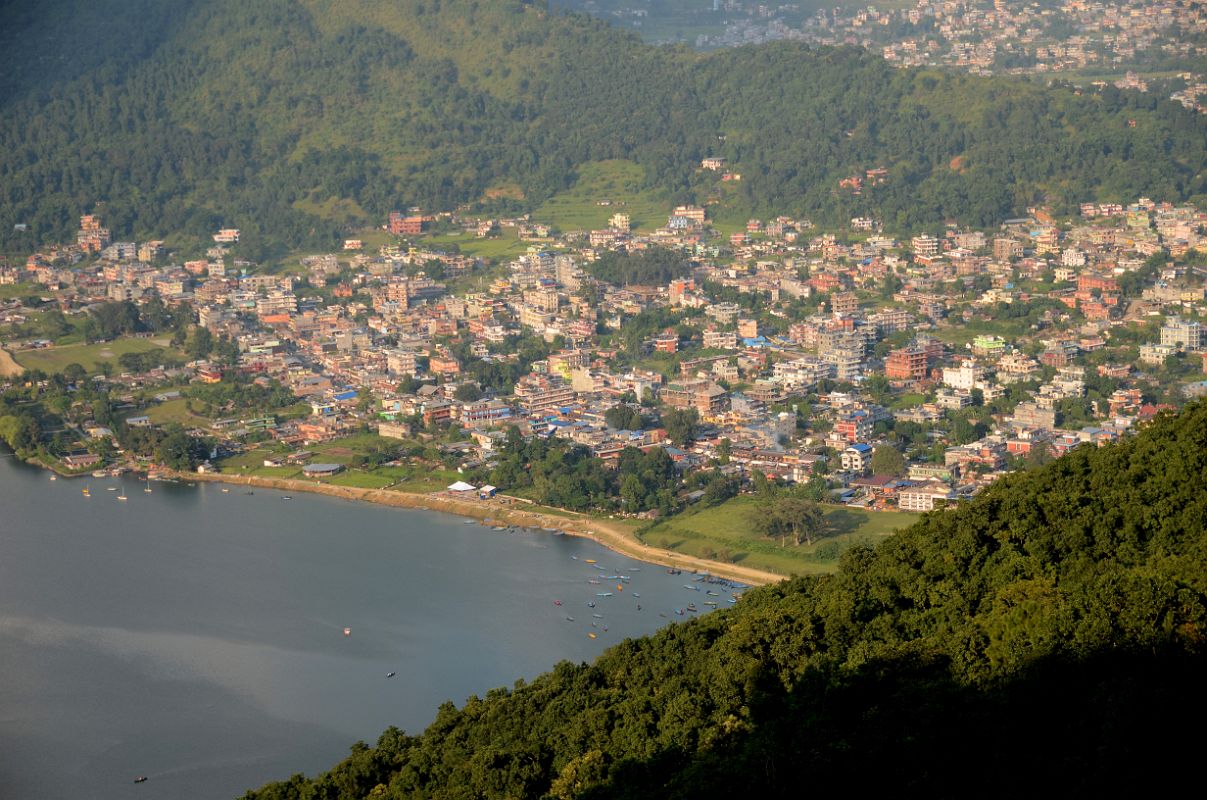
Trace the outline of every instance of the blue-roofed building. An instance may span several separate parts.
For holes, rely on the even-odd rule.
[[[841,456],[842,470],[856,474],[865,474],[870,468],[873,451],[871,445],[864,443],[855,443],[844,449]]]

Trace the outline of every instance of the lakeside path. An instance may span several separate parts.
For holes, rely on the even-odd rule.
[[[10,352],[6,349],[0,347],[0,377],[6,377],[19,375],[26,370],[15,360]]]
[[[310,492],[351,500],[359,500],[397,507],[435,511],[522,527],[558,529],[567,534],[588,538],[615,552],[647,562],[689,571],[703,572],[751,585],[764,585],[784,580],[785,576],[739,565],[713,561],[671,552],[645,544],[624,528],[586,515],[561,516],[492,501],[484,501],[451,497],[443,493],[424,494],[381,489],[370,489],[332,485],[302,480],[215,473],[202,474],[178,473],[175,477],[186,480],[214,482],[298,492]]]

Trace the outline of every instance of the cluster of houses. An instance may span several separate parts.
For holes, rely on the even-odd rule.
[[[694,43],[701,48],[736,46],[789,39],[829,46],[858,45],[901,67],[952,67],[978,74],[1044,74],[1091,69],[1104,74],[1172,59],[1187,60],[1204,56],[1202,33],[1207,27],[1207,13],[1200,4],[1165,0],[1067,0],[1057,5],[1005,0],[989,4],[959,0],[917,0],[912,6],[880,8],[876,4],[810,11],[791,4],[775,8],[753,1],[727,0],[724,30],[699,34]],[[1204,111],[1207,83],[1201,74],[1186,72],[1179,75],[1182,85],[1171,97],[1189,108]],[[1148,91],[1148,82],[1130,71],[1113,83],[1119,88]]]
[[[1202,246],[1207,215],[1195,208],[1141,200],[1126,206],[1086,204],[1077,220],[1058,222],[1040,208],[991,232],[947,229],[898,241],[871,230],[854,238],[813,232],[805,219],[754,220],[728,242],[712,230],[703,207],[678,206],[660,229],[639,235],[619,213],[606,229],[557,237],[530,220],[491,220],[488,229],[513,226],[537,240],[488,285],[461,295],[449,294],[447,280],[481,270],[479,260],[433,249],[422,234],[433,216],[393,214],[386,223],[400,238],[375,254],[356,251],[305,257],[293,270],[266,274],[235,258],[233,242],[213,245],[202,259],[166,264],[161,242],[115,243],[96,217],[83,217],[78,242],[32,254],[24,265],[0,267],[0,282],[34,281],[70,312],[115,299],[191,305],[200,326],[239,343],[238,371],[260,382],[279,382],[310,409],[305,417],[286,421],[250,416],[215,421],[210,432],[234,441],[255,431],[303,449],[372,425],[383,437],[410,438],[420,426],[459,425],[467,463],[489,463],[510,425],[528,436],[556,436],[582,444],[604,461],[617,459],[626,447],[663,448],[684,471],[711,465],[798,482],[825,471],[842,500],[870,507],[927,510],[972,494],[1038,446],[1056,456],[1076,445],[1111,441],[1160,409],[1144,391],[1146,375],[1172,355],[1199,359],[1207,349],[1200,321],[1204,300],[1202,275],[1167,258],[1136,297],[1124,293],[1125,276],[1150,264],[1154,253],[1175,257]],[[586,268],[608,249],[638,250],[653,246],[676,248],[692,259],[692,273],[657,286],[615,286],[595,280]],[[610,407],[645,402],[695,412],[701,428],[691,445],[675,446],[661,427],[619,431],[606,422]],[[890,427],[903,421],[925,426],[942,456],[907,465],[903,474],[872,475],[872,455]],[[1024,336],[951,335],[970,323],[991,327],[1002,310],[1040,298],[1055,301]],[[1089,355],[1107,348],[1114,329],[1145,323],[1159,321],[1158,340],[1142,345],[1135,363],[1086,363]],[[1087,370],[1119,387],[1095,409],[1094,427],[1062,427],[1062,401],[1085,398]],[[520,364],[516,337],[539,337],[549,352],[506,387],[478,380],[490,367]],[[630,318],[658,307],[675,312],[681,324],[653,333],[623,354],[611,334],[627,335]],[[1010,399],[980,440],[955,442],[948,436],[954,414]],[[113,377],[129,383],[223,380],[223,370],[199,361],[181,369]]]

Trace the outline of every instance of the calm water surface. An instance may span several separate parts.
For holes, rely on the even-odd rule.
[[[0,454],[0,798],[230,798],[266,781],[329,768],[357,739],[372,742],[390,724],[418,733],[433,719],[438,705],[543,673],[559,660],[590,660],[608,645],[667,625],[687,603],[727,599],[685,589],[692,580],[612,553],[586,540],[537,532],[497,532],[456,517],[299,494],[286,502],[280,492],[205,484],[194,487],[132,480],[90,479],[91,499],[81,495],[85,480],[58,480]],[[632,577],[619,592],[613,574]]]

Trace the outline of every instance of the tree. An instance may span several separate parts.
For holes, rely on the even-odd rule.
[[[474,383],[470,382],[466,382],[459,385],[454,393],[456,399],[463,402],[471,402],[479,400],[482,396],[482,390]]]
[[[904,475],[906,471],[906,462],[904,456],[893,446],[885,444],[877,446],[874,450],[871,461],[872,473],[878,475],[888,475],[898,477]]]
[[[197,327],[189,344],[187,352],[192,360],[201,360],[206,358],[212,352],[214,344],[214,337],[207,328],[201,327]]]
[[[644,419],[638,410],[626,404],[619,404],[608,409],[605,413],[605,420],[610,427],[620,430],[641,430],[644,426]]]
[[[816,502],[793,494],[777,494],[758,504],[749,517],[750,523],[757,533],[768,538],[779,538],[782,546],[789,535],[797,547],[803,543],[812,544],[815,538],[822,531],[824,519],[821,509]]]
[[[1050,462],[1054,459],[1049,443],[1044,441],[1034,443],[1024,457],[1024,463],[1029,467],[1035,467],[1042,466]]]
[[[84,379],[87,374],[83,366],[76,362],[72,362],[65,366],[62,372],[64,379],[73,384],[78,383]]]
[[[687,446],[693,441],[698,431],[698,412],[693,408],[691,409],[673,409],[664,412],[662,416],[663,425],[672,441],[679,446]]]

